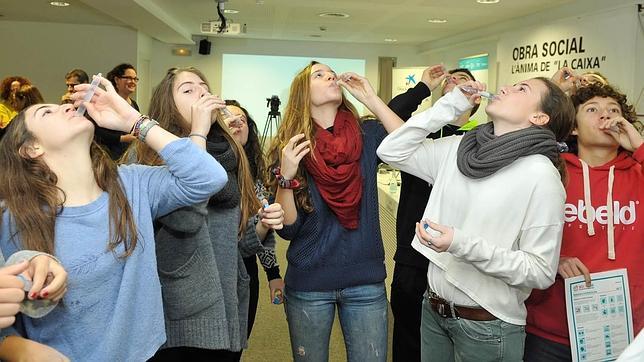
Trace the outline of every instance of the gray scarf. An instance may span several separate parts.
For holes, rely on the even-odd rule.
[[[209,206],[224,208],[233,208],[240,204],[240,195],[237,177],[237,158],[233,149],[229,142],[220,134],[214,134],[211,132],[208,136],[208,140],[206,143],[206,150],[211,155],[220,163],[227,173],[228,181],[224,187],[216,194],[211,197],[209,201]]]
[[[537,154],[545,155],[556,165],[559,156],[556,139],[552,131],[547,129],[535,126],[511,132],[498,137],[494,135],[494,128],[491,122],[479,126],[464,135],[459,145],[457,153],[457,165],[460,172],[467,177],[476,179],[489,176],[521,157]]]

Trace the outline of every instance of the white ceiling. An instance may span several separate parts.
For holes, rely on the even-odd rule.
[[[229,21],[246,25],[247,33],[237,37],[268,39],[351,42],[356,43],[385,43],[384,38],[396,39],[398,44],[417,45],[513,19],[575,1],[571,0],[502,0],[497,4],[480,4],[473,0],[296,0],[267,0],[262,1],[254,0],[227,0],[224,8],[239,10],[239,14],[227,14]],[[218,19],[215,0],[66,0],[72,5],[60,8],[49,5],[49,0],[0,0],[0,20],[48,22],[127,26],[145,33],[161,41],[169,43],[192,43],[192,35],[200,35],[200,22]],[[324,18],[317,16],[323,12],[338,12],[350,14],[348,19]],[[449,21],[444,24],[431,24],[426,21],[431,18],[443,18]]]

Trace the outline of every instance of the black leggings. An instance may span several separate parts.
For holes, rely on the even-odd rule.
[[[254,256],[248,257],[243,259],[246,269],[250,279],[249,284],[249,299],[248,322],[248,338],[250,338],[251,333],[254,323],[258,306],[259,294],[259,289],[258,268],[255,254]]]
[[[526,332],[526,339],[524,355],[524,362],[567,362],[572,360],[570,346],[557,343],[540,337]]]
[[[207,361],[230,362],[239,362],[241,357],[241,352],[234,352],[226,350],[213,350],[190,347],[172,347],[174,348],[161,349],[147,362],[164,362],[187,361]]]

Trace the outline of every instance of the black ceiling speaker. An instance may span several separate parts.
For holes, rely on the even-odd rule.
[[[211,50],[211,45],[212,43],[206,39],[204,39],[199,42],[199,54],[205,55],[209,55]]]

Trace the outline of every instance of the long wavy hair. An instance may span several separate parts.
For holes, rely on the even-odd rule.
[[[283,119],[267,151],[267,159],[268,169],[265,175],[265,183],[274,194],[277,188],[277,180],[270,171],[281,163],[281,152],[293,136],[301,133],[305,134],[305,140],[311,140],[311,151],[306,157],[311,157],[315,148],[315,124],[311,112],[311,101],[310,78],[312,67],[320,62],[313,61],[296,75],[291,84],[288,101],[285,110]],[[296,205],[302,208],[307,212],[312,212],[313,208],[308,190],[308,185],[303,162],[301,162],[295,177],[303,186],[294,192]],[[351,112],[357,121],[360,121],[357,110],[342,92],[342,99],[338,109]]]
[[[189,122],[182,117],[176,105],[173,95],[173,88],[176,77],[183,72],[189,72],[195,74],[208,85],[207,79],[198,69],[191,67],[185,68],[170,68],[163,79],[155,89],[150,104],[150,117],[158,122],[161,127],[179,137],[187,137],[190,132]],[[248,160],[244,152],[244,148],[234,139],[220,114],[218,114],[216,123],[211,126],[222,134],[232,147],[237,159],[237,174],[239,190],[241,197],[240,207],[241,215],[238,231],[239,236],[243,235],[246,228],[246,224],[251,215],[255,214],[261,205],[254,192],[254,183]],[[163,161],[157,153],[145,144],[135,140],[122,160],[133,158],[132,152],[136,154],[136,163],[148,165],[162,165]]]
[[[55,226],[57,217],[64,207],[66,195],[57,185],[58,177],[40,157],[33,158],[28,155],[27,149],[36,138],[28,129],[25,121],[27,108],[18,114],[6,129],[6,134],[0,142],[0,198],[3,202],[2,212],[8,211],[13,220],[23,248],[54,254]],[[103,150],[94,141],[90,148],[90,153],[95,180],[100,188],[109,194],[109,211],[110,227],[108,249],[113,251],[123,243],[124,253],[119,256],[124,258],[132,254],[137,244],[138,236],[135,222],[131,208],[124,191],[117,170],[117,166]]]

